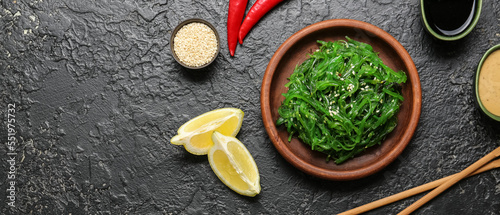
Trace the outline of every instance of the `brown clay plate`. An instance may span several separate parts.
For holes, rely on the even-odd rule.
[[[371,24],[361,21],[346,19],[334,19],[313,24],[295,33],[280,46],[271,59],[264,75],[261,91],[261,110],[265,127],[268,134],[275,147],[284,158],[293,165],[304,172],[320,178],[332,180],[352,180],[362,178],[378,172],[392,162],[399,156],[410,141],[416,129],[419,120],[421,109],[421,89],[419,77],[415,66],[409,54],[397,40],[385,31]],[[283,95],[288,89],[284,87],[293,71],[296,65],[300,64],[308,58],[308,54],[319,48],[317,40],[331,41],[344,40],[346,36],[358,41],[371,45],[386,65],[396,71],[402,70],[406,73],[408,78],[402,89],[404,100],[398,114],[398,125],[386,138],[382,144],[368,149],[361,154],[339,165],[331,161],[326,162],[326,155],[320,152],[312,151],[309,146],[295,137],[288,143],[289,134],[284,126],[276,127],[276,121],[279,117],[278,109],[284,99]]]

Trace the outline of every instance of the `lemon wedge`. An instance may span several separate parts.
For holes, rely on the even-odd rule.
[[[187,122],[180,127],[176,136],[172,137],[170,142],[175,145],[183,145],[188,152],[198,155],[205,155],[214,144],[211,137],[213,132],[217,131],[226,136],[236,136],[241,127],[244,113],[243,111],[237,108],[222,108],[207,112],[192,119]]]
[[[234,137],[226,136],[216,131],[212,133],[212,138],[214,145],[210,150],[208,154],[209,163],[212,169],[221,181],[230,188],[239,194],[252,197],[260,193],[261,188],[260,185],[260,178],[257,166],[252,156],[245,146],[237,139]]]

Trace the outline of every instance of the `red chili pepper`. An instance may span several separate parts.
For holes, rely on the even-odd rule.
[[[238,37],[238,32],[243,19],[243,18],[248,1],[249,0],[230,0],[229,3],[228,17],[227,24],[227,35],[228,45],[231,57],[232,56],[234,56],[235,50],[237,45]]]
[[[269,11],[273,8],[279,3],[283,1],[284,0],[257,0],[251,8],[247,14],[239,30],[239,34],[238,36],[240,45],[241,43],[242,45],[244,39],[247,34],[256,23]]]

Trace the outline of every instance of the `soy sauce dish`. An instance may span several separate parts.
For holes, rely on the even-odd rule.
[[[478,66],[475,82],[475,88],[476,98],[480,108],[486,115],[495,120],[500,122],[500,43],[487,51],[482,58]]]
[[[482,7],[482,0],[421,0],[421,10],[423,22],[427,31],[433,36],[439,40],[450,41],[458,40],[464,37],[470,33],[476,25],[479,19]]]

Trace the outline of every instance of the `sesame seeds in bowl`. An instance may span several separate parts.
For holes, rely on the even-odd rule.
[[[170,39],[170,47],[173,55],[176,61],[183,66],[190,69],[200,69],[205,67],[214,61],[218,54],[220,48],[218,31],[208,22],[201,19],[189,19],[179,24],[174,30]]]

